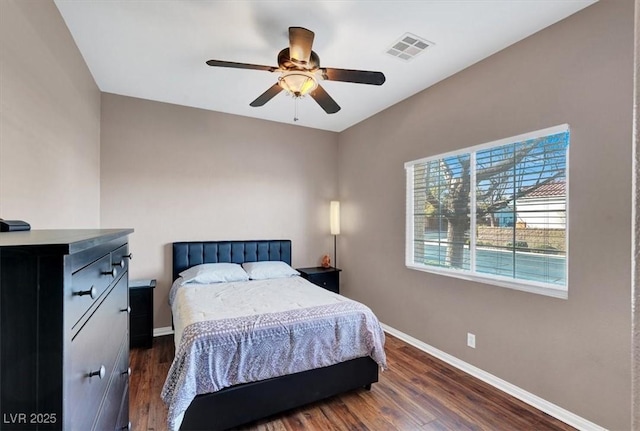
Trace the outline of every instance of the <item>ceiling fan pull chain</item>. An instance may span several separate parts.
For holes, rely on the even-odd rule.
[[[299,97],[294,97],[294,119],[293,117],[294,122],[297,122],[299,120],[298,115],[298,101]]]

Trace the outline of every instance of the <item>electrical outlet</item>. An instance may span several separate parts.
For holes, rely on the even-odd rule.
[[[476,338],[475,334],[469,333],[467,333],[467,346],[472,348],[476,348]]]

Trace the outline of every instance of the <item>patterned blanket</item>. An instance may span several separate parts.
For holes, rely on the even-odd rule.
[[[387,367],[384,349],[384,334],[376,317],[370,309],[362,304],[337,295],[340,300],[320,305],[261,314],[253,314],[221,319],[198,321],[185,326],[180,338],[175,357],[161,394],[163,400],[169,406],[168,419],[169,429],[178,429],[184,413],[196,395],[214,392],[233,385],[262,380],[330,365],[363,356],[371,356],[383,369]],[[312,285],[313,292],[317,294],[317,287]],[[279,292],[286,295],[286,288]]]

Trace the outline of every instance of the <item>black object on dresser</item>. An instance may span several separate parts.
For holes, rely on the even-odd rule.
[[[129,376],[128,355],[128,236],[133,229],[88,230],[41,230],[0,233],[0,417],[2,430],[104,430],[125,429],[129,428],[128,395]]]
[[[300,272],[302,277],[319,286],[336,293],[339,293],[339,275],[340,269],[332,267],[324,268],[326,267],[310,267],[308,268],[297,268],[297,271]]]
[[[129,286],[129,303],[131,308],[130,315],[130,348],[138,347],[151,348],[153,340],[153,290],[156,285],[156,279],[149,280],[131,280]]]

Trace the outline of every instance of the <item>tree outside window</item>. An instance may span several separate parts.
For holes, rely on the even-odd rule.
[[[407,238],[412,255],[407,257],[408,266],[423,269],[450,270],[566,288],[566,246],[567,158],[569,142],[569,127],[564,125],[447,154],[410,162],[405,165],[408,176],[407,191],[408,195]]]

